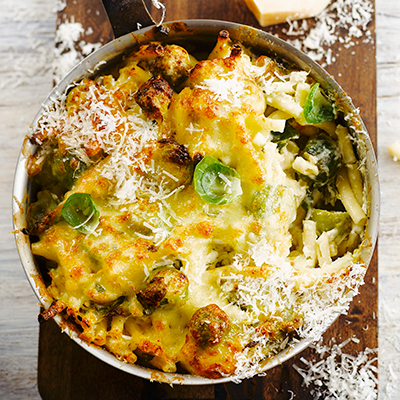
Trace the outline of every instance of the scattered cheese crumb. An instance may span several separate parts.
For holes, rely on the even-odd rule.
[[[391,144],[388,148],[388,150],[394,161],[396,162],[400,160],[400,141],[395,141],[395,142]]]
[[[56,6],[54,10],[53,9],[54,13],[63,11],[66,7],[67,5],[66,0],[57,0],[56,2]]]
[[[311,346],[319,356],[319,359],[307,360],[303,357],[300,359],[306,367],[302,368],[296,365],[292,365],[298,373],[302,376],[304,385],[308,387],[312,383],[314,387],[311,390],[314,399],[337,400],[352,400],[356,399],[373,400],[378,398],[378,385],[376,361],[377,361],[376,350],[368,348],[354,356],[349,354],[345,354],[342,350],[348,343],[352,341],[358,343],[358,338],[350,338],[339,344],[334,344],[331,346],[324,346],[321,339],[316,345]]]
[[[238,295],[237,305],[244,304],[252,311],[240,316],[243,327],[247,326],[244,322],[244,318],[249,318],[249,322],[259,317],[263,310],[267,310],[272,319],[278,318],[283,311],[288,309],[294,304],[298,305],[297,312],[304,317],[304,325],[297,330],[299,338],[305,338],[311,341],[316,341],[320,339],[322,334],[338,314],[347,312],[350,298],[357,294],[359,285],[363,283],[362,276],[366,269],[361,265],[353,264],[350,269],[345,281],[333,279],[331,286],[319,286],[330,274],[326,274],[323,269],[309,271],[314,276],[308,281],[300,282],[296,271],[290,264],[274,258],[269,254],[268,247],[265,241],[260,244],[256,244],[252,250],[251,258],[257,263],[267,260],[270,265],[268,276],[261,279],[245,277],[234,274],[224,277],[227,286],[222,285],[222,290],[228,292],[233,281]],[[237,371],[233,381],[238,383],[245,378],[251,377],[261,372],[265,349],[272,353],[278,354],[282,349],[280,344],[290,347],[296,343],[295,337],[288,343],[271,342],[264,336],[256,332],[250,323],[242,334],[243,345],[248,344],[248,338],[251,337],[252,346],[246,346],[243,352],[237,356]],[[299,284],[301,288],[301,302],[296,300]],[[360,397],[349,397],[353,400]],[[233,319],[231,323],[237,323]]]
[[[76,22],[72,21],[67,21],[59,25],[56,32],[55,41],[56,45],[54,51],[53,72],[55,83],[57,83],[78,63],[86,56],[101,47],[101,43],[87,43],[83,40],[81,38],[85,33],[85,31],[81,23]],[[91,30],[90,27],[85,34],[89,34]]]
[[[338,50],[339,53],[342,47],[346,49],[356,45],[360,41],[367,43],[373,43],[373,38],[371,32],[368,28],[373,16],[374,10],[373,2],[370,0],[333,0],[329,6],[312,20],[292,21],[288,21],[289,27],[282,32],[288,36],[287,41],[297,48],[303,51],[315,61],[321,62],[322,66],[330,65],[334,63],[336,59],[336,55],[332,54],[331,47],[338,42],[342,45]]]

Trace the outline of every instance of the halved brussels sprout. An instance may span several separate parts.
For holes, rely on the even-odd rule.
[[[239,175],[236,170],[219,162],[217,159],[211,156],[206,156],[196,166],[193,179],[195,190],[203,200],[211,204],[218,205],[228,204],[236,200],[242,193]]]
[[[304,116],[307,122],[313,124],[321,123],[326,121],[330,121],[334,119],[334,112],[333,107],[330,101],[325,97],[320,88],[320,83],[315,83],[312,87],[306,99],[304,106]]]
[[[348,235],[351,230],[352,225],[352,221],[350,216],[347,212],[337,211],[331,211],[319,209],[313,209],[311,213],[311,218],[316,224],[316,229],[318,234],[336,229],[337,232],[334,238],[335,242],[338,244]]]
[[[213,346],[220,343],[224,335],[230,328],[230,323],[228,315],[216,304],[210,304],[197,310],[192,317],[189,323],[189,330],[198,345],[204,346],[209,345]]]
[[[137,298],[144,308],[144,312],[149,315],[157,308],[163,306],[172,305],[179,306],[184,304],[187,300],[188,294],[189,281],[185,274],[184,274],[173,267],[164,266],[154,270],[148,279],[148,283],[145,289],[138,292]]]
[[[302,154],[303,158],[317,166],[318,172],[316,175],[304,175],[303,177],[307,180],[313,182],[316,187],[321,187],[332,181],[343,164],[342,155],[336,142],[325,134],[321,134],[309,140]]]

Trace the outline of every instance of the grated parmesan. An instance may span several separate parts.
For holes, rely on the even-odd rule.
[[[247,323],[258,319],[263,315],[269,315],[272,320],[277,319],[286,310],[291,309],[296,303],[296,312],[304,317],[304,325],[298,329],[299,337],[313,341],[319,340],[322,334],[338,314],[346,314],[350,299],[358,293],[358,287],[363,284],[364,266],[357,264],[351,265],[347,278],[334,279],[333,283],[328,286],[323,284],[325,273],[320,269],[313,269],[311,273],[315,273],[313,281],[301,286],[299,291],[299,272],[289,262],[268,259],[271,265],[268,277],[259,278],[241,277],[239,273],[223,278],[227,280],[226,288],[229,292],[229,282],[236,282],[239,297],[238,305],[246,306],[248,314],[238,316],[238,320],[232,321],[244,327],[242,338],[244,346],[250,336],[255,345],[250,348],[246,348],[238,357],[237,368],[238,374],[234,377],[237,383],[246,378],[259,374],[262,369],[261,361],[266,348],[272,353],[277,354],[281,351],[283,345],[291,347],[296,343],[295,339],[288,343],[281,341],[272,342],[262,335],[256,333],[256,329],[248,327]],[[260,257],[265,254],[265,246],[260,251]],[[252,250],[254,255],[256,246]]]
[[[341,46],[337,51],[340,52],[342,48],[349,48],[361,41],[367,43],[373,43],[373,38],[369,26],[373,16],[374,10],[374,6],[372,0],[333,0],[325,10],[313,19],[306,19],[299,21],[287,21],[290,26],[282,31],[287,37],[287,41],[304,52],[314,60],[320,62],[323,66],[330,65],[334,63],[338,54],[332,53],[332,46],[338,42]]]
[[[377,399],[378,395],[377,388],[378,383],[376,361],[377,363],[376,350],[368,348],[354,356],[343,352],[342,350],[346,345],[352,341],[358,343],[359,339],[355,338],[350,338],[339,344],[334,343],[330,345],[323,345],[321,340],[315,345],[310,346],[315,350],[318,357],[317,359],[308,360],[303,357],[299,360],[306,366],[302,368],[296,365],[293,366],[303,379],[303,384],[308,387],[312,384],[311,393],[315,399],[336,400],[354,400],[358,399],[367,400],[372,400]]]
[[[94,30],[89,27],[86,33],[81,23],[77,22],[73,20],[61,23],[56,30],[55,41],[56,45],[54,50],[53,71],[54,79],[57,84],[77,63],[78,63],[85,57],[101,47],[101,43],[88,43],[80,38],[85,34],[90,34]]]

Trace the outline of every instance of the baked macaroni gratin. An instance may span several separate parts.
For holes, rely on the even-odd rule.
[[[116,72],[78,82],[48,108],[26,138],[27,147],[32,148],[26,164],[35,194],[27,212],[27,225],[32,249],[53,302],[39,317],[44,321],[58,314],[74,325],[80,339],[108,350],[120,360],[170,372],[183,372],[210,378],[230,376],[238,380],[261,372],[268,361],[303,338],[316,339],[339,312],[344,312],[363,279],[366,267],[360,260],[368,211],[362,144],[356,142],[351,115],[305,71],[296,70],[264,55],[256,55],[238,43],[232,43],[227,31],[221,31],[207,59],[198,60],[180,45],[147,42],[122,61]]]

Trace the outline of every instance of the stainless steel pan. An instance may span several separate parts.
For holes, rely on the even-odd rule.
[[[157,28],[148,13],[142,0],[103,0],[105,7],[108,12],[117,38],[104,46],[81,62],[55,87],[43,104],[32,124],[36,124],[47,106],[73,83],[104,70],[142,43],[153,40],[180,43],[192,49],[207,48],[211,49],[215,42],[219,31],[228,30],[232,39],[252,48],[256,53],[270,55],[296,67],[305,70],[328,91],[335,94],[338,101],[352,116],[353,133],[361,144],[358,149],[365,155],[371,207],[367,228],[367,244],[364,248],[362,257],[367,266],[371,259],[378,229],[379,199],[379,186],[377,172],[377,165],[372,145],[364,125],[351,101],[342,89],[326,71],[300,51],[280,39],[265,32],[241,24],[212,20],[192,20],[169,22]],[[21,152],[16,169],[13,193],[13,212],[15,229],[19,231],[15,235],[17,247],[24,270],[31,285],[42,305],[47,308],[52,301],[47,292],[30,249],[29,237],[22,232],[25,225],[25,214],[29,200],[30,184],[26,170],[26,156]],[[126,372],[148,379],[180,384],[197,385],[220,383],[232,380],[228,377],[214,380],[188,375],[164,373],[139,366],[122,363],[107,351],[94,347],[79,339],[74,330],[69,328],[58,315],[55,319],[70,337],[90,353],[111,365]],[[281,353],[265,365],[265,371],[287,360],[303,350],[310,344],[308,340],[302,340],[294,347]],[[145,27],[137,31],[129,32],[137,27],[137,23]],[[327,321],[327,327],[338,317],[334,316],[331,321]],[[138,15],[137,19],[131,15]],[[121,7],[125,8],[121,13]]]

